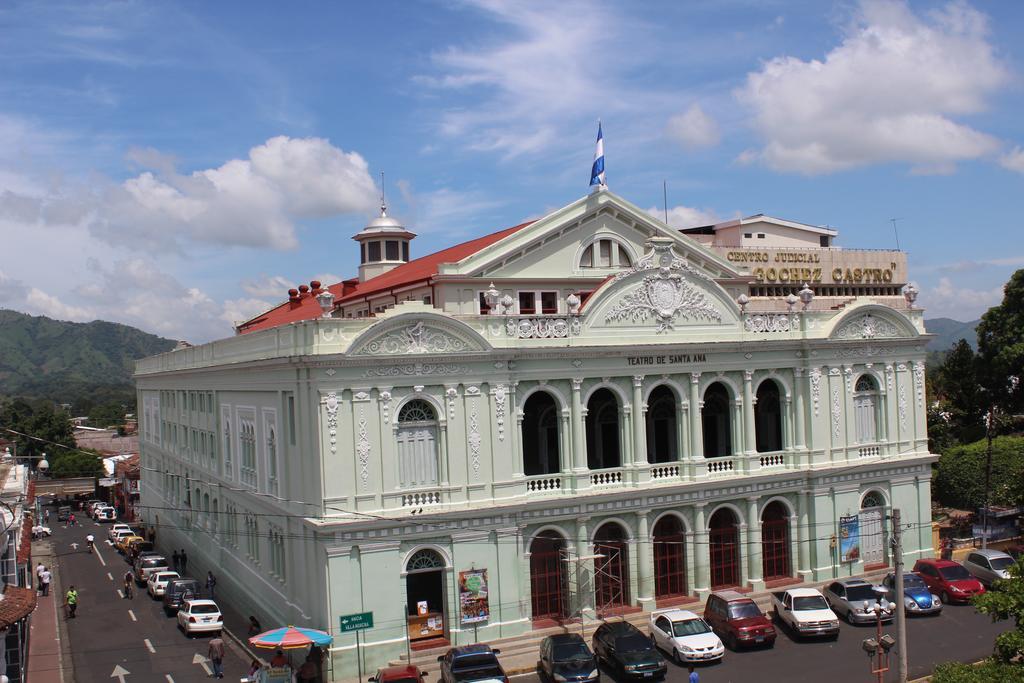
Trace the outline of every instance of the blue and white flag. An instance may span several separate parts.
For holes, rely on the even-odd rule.
[[[605,162],[603,144],[603,135],[600,120],[596,143],[594,159],[590,182],[590,186],[605,187]]]

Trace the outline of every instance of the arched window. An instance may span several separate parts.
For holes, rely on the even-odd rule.
[[[885,500],[883,495],[880,492],[872,490],[865,494],[861,503],[861,509],[866,509],[880,507],[885,507]]]
[[[687,594],[686,560],[685,549],[685,535],[682,523],[679,518],[673,515],[664,515],[653,528],[653,547],[655,579],[655,598],[666,598]]]
[[[762,552],[763,578],[767,581],[791,576],[790,540],[789,529],[789,517],[787,508],[779,501],[774,501],[767,505],[762,513]]]
[[[588,412],[586,418],[586,437],[588,466],[591,470],[617,467],[621,466],[621,456],[619,436],[619,414],[618,403],[613,392],[606,388],[601,388],[594,392],[587,403]]]
[[[428,486],[437,484],[439,480],[438,473],[437,432],[438,426],[436,414],[432,405],[423,399],[413,399],[404,404],[399,412],[397,436],[399,477],[399,485],[404,488]]]
[[[774,380],[764,380],[758,387],[754,409],[756,441],[756,452],[770,452],[782,450],[782,416],[779,386]]]
[[[678,460],[677,406],[675,395],[669,387],[662,385],[655,388],[650,394],[646,417],[647,445],[647,459],[649,463],[659,463],[670,462]]]
[[[709,545],[711,576],[711,588],[715,589],[739,585],[740,578],[739,565],[740,561],[739,522],[734,512],[728,508],[721,508],[714,513],[709,521]]]
[[[872,375],[864,374],[857,379],[853,396],[855,429],[855,438],[857,443],[875,443],[878,439],[877,427],[878,407],[878,386]]]
[[[566,540],[555,531],[549,530],[540,533],[530,544],[530,583],[532,615],[533,619],[560,619],[568,615],[569,601],[568,575],[564,552],[567,546]]]
[[[559,409],[553,397],[545,391],[539,391],[528,397],[523,407],[522,442],[525,474],[529,476],[557,474],[560,470],[560,455],[558,425],[559,421]]]
[[[442,569],[445,567],[444,561],[436,551],[425,548],[418,551],[411,556],[407,562],[406,571],[408,573],[419,571],[428,571]]]
[[[268,487],[268,492],[274,495],[278,495],[278,462],[276,434],[276,430],[274,426],[270,426],[267,431]]]
[[[629,252],[625,246],[612,239],[600,239],[587,246],[582,253],[579,265],[580,269],[597,268],[626,268],[631,267],[632,263]]]
[[[873,565],[882,563],[886,561],[887,534],[884,519],[885,498],[880,491],[873,490],[866,493],[861,500],[861,510],[859,514],[859,527],[861,560],[867,565]]]
[[[714,382],[706,390],[704,396],[704,404],[701,411],[703,435],[704,457],[718,457],[731,455],[733,451],[731,433],[731,411],[729,394],[725,386],[720,382]]]

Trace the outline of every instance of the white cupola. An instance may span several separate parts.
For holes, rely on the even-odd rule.
[[[387,215],[387,207],[382,194],[380,216],[374,219],[360,232],[353,237],[360,245],[359,281],[364,282],[388,271],[410,260],[409,242],[417,235],[407,230],[394,218]]]

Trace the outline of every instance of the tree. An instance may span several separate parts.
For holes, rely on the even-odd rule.
[[[99,454],[92,452],[76,451],[74,452],[66,452],[56,459],[50,469],[50,475],[56,478],[77,477],[100,477],[104,475],[104,470],[102,460]]]
[[[38,463],[44,452],[52,459],[67,451],[59,446],[75,449],[76,445],[73,436],[73,427],[67,414],[56,408],[51,402],[45,401],[30,402],[22,399],[14,399],[3,406],[0,410],[0,428],[9,429],[28,436],[15,435],[3,431],[5,436],[14,438],[17,447],[16,454],[17,458],[29,458],[33,468]]]
[[[1001,304],[991,308],[983,315],[977,329],[979,354],[984,372],[982,383],[992,394],[990,399],[1010,415],[1016,412],[1024,405],[1024,373],[1024,268],[1014,273],[1004,288],[1004,298]]]
[[[953,447],[942,454],[937,464],[933,484],[933,495],[942,505],[974,511],[985,503],[985,469],[988,447],[987,441],[983,439],[974,443]],[[1003,436],[994,438],[992,445],[992,481],[997,484],[993,488],[992,501],[997,504],[1024,504],[1024,437]]]
[[[978,665],[967,664],[960,662],[951,662],[938,665],[931,679],[931,683],[1024,683],[1024,668],[1020,665],[987,661]]]
[[[949,424],[951,436],[960,443],[969,443],[981,438],[985,432],[983,417],[985,411],[984,398],[979,387],[977,365],[979,361],[970,345],[965,339],[961,339],[952,349],[939,369],[938,378],[937,398]]]

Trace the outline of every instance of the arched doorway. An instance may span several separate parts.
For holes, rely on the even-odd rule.
[[[855,429],[855,438],[857,443],[873,443],[878,441],[877,422],[878,385],[872,376],[866,374],[861,376],[856,380],[853,398]]]
[[[429,549],[421,549],[413,554],[406,563],[407,614],[409,639],[413,641],[445,637],[447,625],[446,620],[446,610],[445,561],[436,551]]]
[[[588,467],[592,470],[621,467],[621,455],[619,437],[619,411],[618,402],[613,392],[606,388],[601,388],[594,392],[587,403],[586,428],[586,436]]]
[[[427,400],[413,399],[404,404],[399,411],[397,435],[399,483],[402,488],[414,488],[438,484],[437,431],[438,427],[437,416],[433,407]]]
[[[859,530],[862,562],[866,565],[884,564],[886,562],[884,517],[885,499],[879,491],[869,491],[863,496],[859,516]]]
[[[533,619],[553,619],[560,620],[568,615],[568,577],[563,555],[566,545],[565,539],[555,531],[550,530],[539,533],[530,544],[530,576],[532,615]]]
[[[599,614],[611,612],[629,604],[629,583],[627,534],[620,524],[610,522],[601,526],[596,532],[594,545],[595,555],[603,556],[595,559],[595,591],[596,609]]]
[[[740,581],[740,551],[738,518],[730,508],[721,508],[712,515],[709,524],[709,542],[711,577],[711,589],[717,589],[738,586]]]
[[[523,408],[522,435],[522,443],[524,463],[524,471],[527,476],[557,474],[560,470],[560,454],[558,429],[559,409],[553,397],[545,391],[539,391],[528,397]]]
[[[647,462],[652,463],[660,463],[671,462],[678,460],[678,438],[676,397],[670,388],[664,385],[660,385],[653,390],[649,396],[646,417],[647,447]]]
[[[780,501],[774,501],[763,509],[761,520],[763,578],[767,581],[791,576],[789,517],[788,510]]]
[[[774,380],[764,380],[758,387],[754,409],[756,451],[761,452],[772,452],[782,450],[782,414],[779,385]]]
[[[704,396],[704,403],[701,410],[704,452],[704,457],[720,457],[732,454],[731,422],[731,410],[728,389],[720,382],[714,382],[706,390]]]
[[[655,597],[659,599],[686,595],[688,591],[686,571],[685,534],[682,522],[678,517],[670,514],[662,517],[654,526],[653,533],[654,566],[655,576]]]

